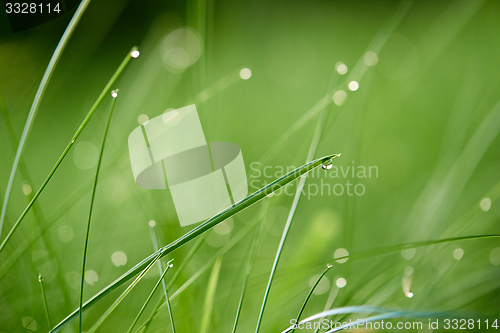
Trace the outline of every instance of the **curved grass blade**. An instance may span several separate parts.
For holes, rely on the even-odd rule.
[[[275,257],[264,296],[256,326],[255,333],[258,333],[262,322],[264,312],[267,302],[274,277],[288,233],[297,207],[307,178],[306,176],[300,178],[300,180],[296,190],[290,211],[288,215],[286,223],[283,230],[282,235]],[[306,160],[307,161],[311,160],[314,155],[319,144],[322,132],[323,132],[327,117],[327,113],[323,110],[318,120],[310,147],[309,148]],[[340,156],[340,154],[336,154],[329,160],[329,164],[332,164],[331,159]]]
[[[168,284],[166,290],[168,291],[175,282],[180,274],[197,251],[205,239],[208,233],[203,233],[198,239],[194,246],[190,250],[185,258]],[[143,333],[147,333],[146,332],[153,318],[159,310],[164,303],[165,298],[161,297],[158,301],[154,309],[144,324],[140,327],[139,331],[144,327]],[[175,328],[172,324],[173,331],[175,333]],[[167,293],[165,293],[165,297],[169,297]],[[173,318],[171,318],[172,323],[173,323]],[[169,306],[171,305],[166,305]]]
[[[164,281],[164,277],[168,271],[172,266],[171,261],[172,263],[173,259],[169,261],[168,261],[165,269],[146,300],[140,310],[130,327],[127,333],[130,333],[144,311],[149,302],[157,289],[162,282]]]
[[[329,271],[332,266],[333,265],[328,264],[324,271],[322,273],[318,278],[315,283],[310,290],[296,318],[296,322],[298,322],[300,319],[301,314],[302,316],[303,311],[305,308],[309,299],[317,286],[326,273]],[[294,329],[290,332],[294,332],[296,330]]]
[[[166,255],[210,229],[221,222],[254,204],[284,186],[319,166],[338,156],[338,154],[332,154],[312,161],[288,173],[281,177],[217,214],[171,243],[152,254],[138,263],[128,271],[95,295],[83,305],[83,309],[87,309],[115,289],[140,272],[153,261],[158,254],[162,256]],[[70,314],[52,329],[51,333],[57,332],[74,318],[78,313],[78,309]]]
[[[434,312],[426,311],[428,312],[405,311],[395,311],[379,307],[369,306],[349,306],[345,307],[340,307],[321,312],[311,316],[297,323],[296,325],[303,324],[318,319],[329,316],[340,314],[365,313],[381,313],[383,314],[362,319],[366,321],[374,321],[384,319],[407,316],[416,317],[434,317],[449,316],[449,313],[441,312]],[[328,333],[351,327],[356,325],[356,322],[351,325],[334,329],[324,333]],[[285,333],[289,332],[295,328],[295,324],[280,333]]]
[[[137,277],[126,289],[113,303],[106,311],[86,333],[93,333],[101,326],[104,321],[116,308],[130,292],[139,282],[147,273],[153,266],[157,260],[159,260],[163,253],[161,250],[146,267],[142,271]]]
[[[118,90],[114,90],[111,94],[113,99],[111,107],[106,125],[103,136],[100,152],[98,159],[92,192],[91,197],[88,220],[87,225],[84,247],[82,265],[81,281],[80,287],[79,310],[79,319],[78,332],[81,333],[82,329],[82,313],[83,297],[85,278],[85,273],[87,254],[91,223],[96,191],[98,182],[100,169],[101,167],[104,150],[109,129],[112,117],[116,103],[117,91]]]
[[[265,214],[261,218],[260,226],[256,233],[251,247],[246,269],[245,274],[243,281],[242,289],[238,305],[232,332],[235,333],[237,326],[242,306],[246,290],[248,280],[252,267],[255,258],[257,247],[261,237],[264,226],[265,220]],[[269,201],[266,201],[267,205],[262,211],[267,211],[269,205]]]
[[[0,252],[1,252],[19,225],[52,177],[63,160],[90,119],[108,92],[131,60],[133,52],[138,52],[137,47],[133,47],[121,63],[102,91],[82,122],[72,138],[53,167],[49,174],[18,219],[3,241],[0,246]]]
[[[477,235],[454,237],[441,239],[407,243],[370,250],[360,252],[349,255],[343,256],[336,258],[336,260],[347,259],[356,260],[379,255],[395,252],[406,249],[427,246],[451,242],[466,240],[479,239],[496,238],[500,238],[500,234],[489,234],[487,235]]]
[[[50,331],[51,327],[52,329],[51,323],[46,296],[45,290],[43,282],[43,278],[40,272],[38,279],[40,284],[40,285],[42,296],[44,304],[45,311],[47,322]]]
[[[175,299],[185,290],[191,285],[200,277],[209,270],[209,269],[215,262],[218,257],[222,257],[240,241],[247,236],[247,235],[255,226],[257,222],[252,222],[247,225],[241,230],[233,237],[218,251],[200,268],[183,284],[170,296],[169,300],[172,301]],[[142,333],[146,333],[147,328],[152,320],[156,315],[166,304],[162,298],[156,308],[152,313],[149,318],[135,333],[141,332],[141,329],[144,328],[144,332],[143,330]],[[263,212],[267,211],[267,205],[262,205],[260,216],[266,214]],[[169,284],[168,288],[170,288],[172,284],[172,280]],[[202,235],[200,238],[204,236]]]
[[[220,269],[221,269],[222,257],[218,257],[215,262],[209,280],[206,293],[204,305],[204,309],[200,331],[201,333],[205,333],[209,332],[210,319],[212,312],[216,289],[218,284]]]
[[[83,0],[80,4],[68,25],[59,42],[51,58],[40,83],[31,107],[18,145],[14,161],[9,178],[0,216],[0,239],[2,234],[4,222],[12,188],[19,163],[30,131],[40,104],[40,102],[44,94],[56,66],[66,46],[88,5],[91,0]],[[0,246],[0,252],[3,247],[4,246]]]
[[[339,293],[340,288],[335,288],[333,282],[331,287],[329,295],[323,311],[325,311],[331,308],[333,305]],[[318,333],[320,329],[320,327],[318,327],[314,332],[314,333]],[[322,317],[318,320],[321,322],[324,318],[325,317]]]
[[[171,322],[172,332],[174,333],[176,332],[175,327],[173,315],[170,304],[168,294],[167,287],[164,279],[161,279],[161,281],[164,292],[165,299],[167,300],[167,306]],[[158,252],[159,249],[156,232],[155,231],[155,224],[151,225],[150,232],[154,250]],[[160,275],[161,275],[163,270],[161,261],[160,259],[157,263]],[[156,308],[160,307],[159,306],[158,304]],[[170,264],[167,264],[167,268],[168,266]],[[129,329],[132,330],[132,327]]]

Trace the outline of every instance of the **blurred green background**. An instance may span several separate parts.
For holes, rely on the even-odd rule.
[[[259,187],[274,180],[280,168],[304,165],[321,110],[329,115],[315,157],[342,152],[335,162],[340,177],[319,168],[308,178],[278,267],[262,323],[261,332],[280,332],[295,317],[310,287],[328,262],[334,264],[311,297],[303,317],[322,311],[329,298],[333,306],[372,305],[396,309],[454,311],[500,319],[500,241],[494,238],[454,242],[338,263],[333,259],[336,249],[345,249],[351,254],[402,243],[470,235],[499,234],[500,157],[500,103],[499,97],[500,7],[498,1],[214,1],[121,1],[93,0],[89,6],[61,58],[48,87],[32,128],[14,186],[2,235],[3,239],[49,172],[113,72],[133,45],[138,45],[142,55],[132,61],[114,87],[120,89],[105,151],[91,229],[84,299],[89,298],[153,251],[149,222],[154,219],[159,245],[168,244],[193,227],[180,228],[169,190],[145,190],[135,185],[129,161],[127,136],[143,120],[161,115],[164,111],[195,103],[208,141],[231,141],[241,146],[249,180]],[[53,326],[78,306],[81,263],[93,178],[111,99],[108,95],[38,200],[0,256],[0,332],[48,331],[38,277],[42,273]],[[19,139],[40,80],[73,11],[45,24],[12,34],[3,13],[0,43],[0,86],[2,115],[0,127],[0,197],[2,201]],[[267,281],[293,196],[281,193],[253,206],[210,232],[170,291],[172,295],[234,236],[264,214],[264,229],[250,277],[237,332],[254,332]],[[208,332],[231,332],[253,235],[253,230],[223,256]],[[211,267],[171,303],[177,332],[200,331]],[[100,332],[125,332],[159,277],[155,267],[102,325]],[[363,184],[364,195],[313,194],[314,186],[344,184]],[[83,331],[87,331],[119,294],[115,292],[84,313]],[[164,307],[152,322],[149,332],[170,332],[168,313]],[[371,178],[342,176],[341,168],[376,166]],[[167,282],[193,246],[194,240],[168,256],[176,260]],[[159,289],[140,322],[147,318],[163,291]],[[268,167],[269,178],[253,170],[250,165]],[[241,68],[251,69],[251,77],[244,80],[239,76]],[[61,332],[78,332],[76,319]],[[360,85],[356,91],[348,89],[352,80]]]

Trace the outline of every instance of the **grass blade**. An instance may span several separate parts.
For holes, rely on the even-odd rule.
[[[190,250],[185,258],[168,284],[167,290],[174,284],[180,274],[197,251],[205,239],[208,234],[207,232],[200,236],[194,246]],[[156,314],[164,302],[165,298],[161,297],[158,301],[153,312],[150,315],[150,316],[139,330],[144,327],[143,333],[146,333],[147,329],[148,329],[149,325]],[[165,293],[165,296],[168,297],[168,293]],[[170,302],[169,304],[166,306],[170,306]],[[173,327],[174,330],[174,326]]]
[[[70,141],[57,161],[47,177],[31,200],[3,241],[0,246],[0,252],[1,252],[19,225],[52,177],[63,160],[86,125],[97,108],[100,104],[111,87],[116,81],[131,60],[133,52],[138,52],[136,47],[132,48],[108,82],[89,111]]]
[[[45,311],[47,322],[50,331],[51,327],[52,329],[49,313],[45,290],[43,282],[43,278],[41,274],[39,274],[39,278],[38,279],[40,284]]]
[[[336,258],[336,260],[347,259],[356,260],[400,251],[406,249],[435,245],[443,243],[453,242],[465,240],[479,239],[496,238],[500,238],[500,234],[488,234],[486,235],[475,235],[465,236],[446,238],[435,240],[429,240],[416,242],[412,242],[370,250],[354,253],[349,255]]]
[[[299,184],[295,193],[292,205],[283,230],[282,235],[275,257],[264,296],[257,322],[255,333],[258,333],[261,325],[266,304],[277,267],[290,227],[304,187],[307,175],[301,178]],[[324,123],[326,119],[326,113],[322,112],[316,128],[314,136],[308,154],[307,160],[309,160],[316,150],[319,141],[320,135],[323,130]],[[341,156],[338,154],[333,156],[336,157]]]
[[[451,315],[443,312],[427,312],[405,311],[396,311],[374,306],[347,306],[332,309],[315,314],[297,323],[297,325],[312,321],[321,318],[334,315],[341,314],[364,313],[381,313],[383,314],[363,319],[366,323],[369,318],[369,321],[374,321],[384,319],[407,316],[416,317],[427,317],[448,316]],[[351,326],[336,328],[324,333],[328,333],[351,327],[357,325],[354,321]],[[282,331],[282,333],[287,333],[294,329],[294,324],[288,328]]]
[[[242,289],[238,305],[232,332],[235,333],[237,326],[242,306],[244,298],[248,280],[252,267],[255,257],[257,248],[263,229],[265,221],[265,215],[261,216],[260,228],[256,231],[253,242],[251,247],[247,265],[246,268],[245,275],[243,281]],[[262,211],[266,211],[269,205],[269,201],[266,201],[267,205]]]
[[[82,265],[81,282],[80,287],[79,310],[79,319],[78,332],[82,332],[82,313],[83,297],[85,278],[85,274],[86,262],[88,246],[92,216],[96,192],[103,155],[106,141],[112,117],[116,103],[117,91],[118,90],[114,90],[111,94],[113,98],[108,118],[104,132],[99,156],[94,181],[91,197],[87,226],[84,247]]]
[[[296,322],[298,322],[300,319],[301,314],[302,316],[303,311],[305,308],[309,299],[317,286],[326,273],[329,271],[332,266],[333,265],[328,264],[324,271],[322,273],[318,278],[315,283],[310,290],[304,301],[304,302],[296,318]],[[291,331],[293,332],[296,330],[294,329]]]
[[[162,286],[164,291],[164,295],[167,302],[167,306],[171,322],[172,332],[175,333],[175,327],[172,310],[171,311],[171,306],[169,300],[168,293],[165,281],[164,279],[161,279]],[[158,251],[159,249],[156,233],[154,228],[156,224],[152,224],[150,230],[150,234],[152,239],[153,247],[155,251]],[[161,275],[163,270],[162,267],[161,260],[157,261],[158,266],[160,275]],[[167,262],[167,269],[169,264]],[[156,308],[160,307],[159,306],[158,304]]]
[[[160,251],[154,258],[137,277],[126,289],[113,303],[106,311],[96,322],[89,330],[87,333],[93,333],[101,326],[104,321],[116,308],[130,292],[139,282],[147,273],[156,262],[156,261],[160,259],[162,252]]]
[[[130,333],[144,311],[149,302],[157,289],[159,287],[160,283],[164,282],[164,277],[168,271],[173,265],[170,263],[174,260],[173,259],[169,261],[168,261],[165,269],[157,282],[146,300],[140,310],[130,327],[127,333]]]
[[[206,294],[204,305],[204,312],[200,332],[202,333],[206,333],[209,331],[210,319],[212,311],[216,288],[217,288],[218,280],[222,261],[222,257],[218,257],[216,261],[213,268],[210,276]]]
[[[14,161],[9,178],[0,216],[0,237],[1,237],[7,209],[13,184],[21,156],[25,147],[26,141],[32,126],[41,101],[55,68],[66,46],[88,5],[91,0],[83,0],[80,4],[68,25],[55,50],[51,58],[40,83],[31,107],[18,145]],[[0,250],[4,247],[0,246]]]
[[[252,222],[241,230],[227,243],[217,252],[199,269],[183,284],[170,296],[169,300],[172,301],[175,299],[185,290],[191,285],[211,267],[215,262],[218,257],[222,257],[240,241],[247,236],[248,233],[254,228],[256,223]],[[141,333],[145,333],[149,324],[156,315],[166,304],[162,298],[159,303],[156,310],[152,313],[150,317],[136,332],[136,333],[140,332],[143,327],[146,329]],[[260,215],[264,215],[264,212],[267,211],[267,205],[262,205],[261,211]],[[168,289],[170,288],[172,283],[169,283]],[[203,237],[203,235],[199,238]]]
[[[197,227],[188,232],[176,240],[141,261],[120,277],[96,294],[83,305],[83,309],[87,309],[118,287],[140,272],[154,260],[158,254],[164,256],[197,237],[221,222],[245,209],[298,178],[312,170],[338,156],[338,154],[333,154],[317,159],[302,166],[288,173],[253,193],[209,219]],[[57,332],[74,318],[78,313],[78,309],[70,314],[52,329],[51,333]]]

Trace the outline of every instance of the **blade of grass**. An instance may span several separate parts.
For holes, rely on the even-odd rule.
[[[389,319],[400,317],[434,317],[438,315],[443,315],[439,313],[427,312],[423,312],[419,313],[410,311],[397,311],[395,312],[391,312],[369,317],[367,318],[359,319],[354,323],[345,323],[348,325],[340,325],[340,327],[335,327],[332,329],[325,332],[326,333],[331,333],[346,329],[353,328],[355,327],[357,329],[359,325],[358,323],[360,322],[364,323],[360,325],[363,325],[367,323],[380,320]]]
[[[162,286],[164,291],[165,298],[167,302],[167,306],[171,322],[172,332],[175,333],[175,326],[174,322],[173,315],[170,304],[167,289],[166,284],[164,279],[161,279]],[[152,240],[154,250],[158,252],[159,248],[157,238],[155,230],[155,226],[156,224],[152,225],[150,225],[150,232]],[[161,260],[158,260],[157,265],[158,263],[159,272],[161,276],[163,270],[162,267]]]
[[[199,269],[182,285],[176,291],[169,299],[171,302],[175,299],[185,290],[191,285],[210,268],[218,257],[222,257],[249,233],[255,226],[257,221],[261,220],[259,218],[254,222],[252,222],[246,226],[241,230],[233,237],[217,252],[210,259],[206,261],[205,265]],[[166,304],[162,298],[156,310],[152,313],[150,317],[136,332],[136,333],[140,332],[143,327],[145,328],[142,333],[146,332],[147,328],[152,320],[156,315]],[[261,208],[259,216],[264,216],[268,205],[263,204]],[[170,289],[172,283],[169,283],[168,289]]]
[[[339,288],[334,287],[334,284],[332,283],[331,289],[326,303],[323,311],[326,311],[332,307],[339,293]],[[318,333],[320,329],[320,327],[318,327],[314,332],[314,333]],[[326,317],[321,317],[318,322],[322,322],[322,320]]]
[[[382,313],[381,315],[373,316],[370,321],[393,318],[398,317],[408,316],[415,317],[428,317],[447,316],[451,314],[443,312],[426,312],[404,311],[393,311],[384,308],[371,306],[346,306],[325,311],[318,313],[307,318],[296,324],[302,324],[324,317],[340,314],[365,313]],[[286,333],[294,329],[294,324],[288,328],[282,331],[282,333]],[[340,330],[345,328],[340,327],[333,330],[327,332],[332,332]],[[355,321],[352,325],[344,327],[346,328],[357,325]],[[370,318],[365,318],[366,320]]]
[[[47,301],[46,296],[45,290],[43,282],[43,278],[40,272],[38,279],[40,284],[40,285],[42,296],[44,304],[45,311],[47,322],[50,331],[51,328],[52,330],[51,322],[49,314],[48,305]]]
[[[15,152],[18,146],[18,140],[11,120],[1,93],[0,91],[0,114],[7,130],[7,131],[13,152]],[[61,288],[66,306],[70,306],[70,294],[65,279],[58,273],[56,277]],[[18,166],[19,172],[23,180],[28,182],[29,185],[33,184],[25,162],[21,155]],[[44,235],[42,237],[42,241],[50,256],[54,258],[58,267],[61,267],[60,259],[55,255],[56,251],[54,250],[52,242]],[[46,220],[45,219],[44,215],[36,203],[33,207],[34,225],[39,228],[32,228],[35,229],[42,229],[41,222]],[[25,197],[28,201],[27,204],[32,199],[33,195],[32,192]],[[15,255],[14,257],[10,252],[8,260],[15,259],[11,262],[16,262]],[[0,280],[3,276],[0,272]]]
[[[282,235],[275,257],[272,269],[271,270],[268,282],[259,314],[256,327],[255,333],[258,333],[261,325],[266,304],[277,267],[290,227],[304,187],[307,175],[301,177],[295,193],[293,201]],[[307,156],[306,161],[310,161],[314,155],[319,144],[322,132],[323,132],[328,113],[323,110],[320,115]],[[338,154],[333,157],[341,156]]]
[[[325,111],[325,107],[331,103],[331,92],[328,92],[326,96],[322,99],[310,110],[311,114],[308,119],[305,114],[292,128],[292,133],[284,133],[290,135],[304,125],[308,120],[313,118],[314,113],[320,112],[320,114],[308,153],[306,161],[310,160],[315,153],[324,130],[330,113]],[[306,177],[302,177],[296,192],[288,218],[283,231],[282,236],[275,258],[259,315],[255,332],[258,333],[274,276],[288,232],[300,199],[301,193],[306,181]],[[391,18],[377,34],[368,47],[368,51],[375,50],[376,52],[380,51],[387,41],[392,32],[406,14],[414,1],[405,1],[400,4]],[[349,75],[346,80],[351,80],[355,74],[358,81],[365,73],[368,67],[365,65],[360,57],[353,71]],[[275,152],[271,150],[264,156],[272,156]],[[274,144],[273,148],[279,147]],[[280,145],[284,143],[278,141]]]
[[[66,46],[88,5],[91,0],[83,0],[80,4],[68,25],[59,42],[51,58],[40,83],[31,107],[18,145],[15,157],[9,178],[2,206],[0,217],[0,239],[2,234],[7,208],[12,190],[12,188],[20,159],[24,149],[29,134],[41,101],[56,66]],[[0,252],[3,247],[4,246],[0,246]]]
[[[177,280],[177,279],[181,273],[187,265],[187,264],[192,258],[195,254],[206,238],[208,234],[209,233],[205,233],[201,235],[201,236],[197,241],[193,247],[189,252],[183,262],[179,267],[179,268],[174,275],[170,281],[167,286],[167,289],[170,289]]]
[[[128,333],[132,332],[132,330],[135,325],[144,311],[149,302],[157,289],[159,287],[160,283],[164,282],[164,278],[168,270],[173,266],[171,263],[173,259],[167,262],[165,270],[162,272],[160,277],[146,300],[135,318],[128,331],[126,332]]]
[[[350,258],[350,261],[355,260],[376,256],[386,254],[393,252],[397,252],[405,249],[414,248],[433,245],[444,243],[460,241],[465,240],[482,239],[493,238],[500,238],[500,234],[489,234],[485,235],[475,235],[455,237],[441,239],[435,240],[430,240],[400,244],[392,246],[385,247],[354,253],[350,255],[342,256],[335,259],[338,260],[346,259]]]
[[[82,266],[81,280],[80,286],[79,309],[79,317],[78,332],[81,333],[82,329],[82,313],[83,297],[85,278],[85,272],[89,238],[90,232],[91,223],[96,191],[99,178],[99,174],[101,166],[107,137],[112,117],[116,103],[117,94],[117,90],[113,90],[111,94],[113,98],[109,114],[103,135],[103,137],[94,180],[93,188],[91,194],[90,206],[89,211],[85,240],[83,253]]]
[[[163,252],[161,250],[146,267],[141,272],[137,277],[126,289],[113,303],[106,311],[86,333],[93,333],[101,326],[104,321],[116,308],[130,292],[140,281],[147,273],[156,262],[161,257]]]
[[[275,191],[319,166],[338,156],[338,154],[333,154],[317,159],[302,166],[286,174],[231,206],[217,214],[171,243],[141,261],[120,277],[96,294],[83,305],[84,309],[88,308],[141,271],[159,254],[162,256],[166,255],[210,229],[221,222],[261,200]],[[70,314],[53,328],[52,333],[58,331],[70,321],[78,314],[78,309]]]
[[[208,233],[203,233],[198,239],[194,246],[191,248],[186,257],[181,264],[167,286],[167,290],[170,289],[177,279],[180,274],[197,251],[205,239]],[[159,310],[163,303],[165,298],[161,297],[158,301],[153,311],[150,316],[142,326],[139,330],[144,327],[143,333],[147,333],[146,332],[153,318]]]
[[[210,319],[212,312],[214,299],[219,277],[220,270],[222,261],[222,257],[218,257],[215,262],[209,279],[204,305],[204,310],[200,332],[202,333],[206,333],[209,331]]]
[[[258,245],[261,237],[265,222],[265,216],[264,214],[261,218],[260,227],[256,232],[252,244],[250,251],[248,260],[243,281],[242,289],[237,309],[235,317],[235,321],[234,323],[232,332],[235,333],[240,315],[241,310],[246,290],[248,280],[256,254]],[[263,211],[267,211],[269,205],[269,201],[266,201],[267,204]]]
[[[301,316],[307,304],[307,303],[315,289],[321,280],[324,276],[330,269],[333,266],[329,264],[328,264],[324,271],[322,273],[318,278],[315,283],[310,290],[304,301],[304,302],[296,318],[296,322],[299,322]],[[296,330],[294,329],[290,332],[294,332]]]
[[[111,87],[116,81],[131,60],[133,52],[138,52],[136,47],[133,47],[121,63],[102,91],[82,122],[72,138],[57,161],[47,177],[31,200],[3,241],[0,246],[0,252],[1,252],[19,225],[52,177],[63,160],[69,151],[97,108],[100,104]]]

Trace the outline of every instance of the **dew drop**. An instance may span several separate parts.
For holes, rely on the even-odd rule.
[[[333,162],[330,160],[326,160],[328,161],[324,161],[321,165],[321,166],[324,170],[328,170],[332,168],[333,166]]]
[[[135,50],[131,52],[131,56],[134,58],[138,58],[140,54],[141,53],[137,50]]]
[[[244,69],[241,69],[240,73],[240,77],[244,80],[246,80],[250,78],[252,74],[251,70],[247,68],[242,68]]]
[[[115,98],[119,95],[118,94],[119,89],[115,89],[117,90],[113,90],[111,91],[111,95],[114,99]]]

